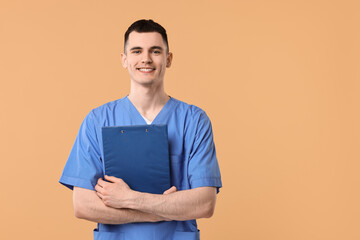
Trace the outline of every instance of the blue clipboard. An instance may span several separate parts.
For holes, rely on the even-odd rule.
[[[114,176],[122,179],[128,184],[131,189],[142,192],[157,194],[161,194],[171,186],[170,170],[169,149],[167,125],[140,125],[136,126],[124,126],[102,127],[102,131],[104,158],[105,175]]]

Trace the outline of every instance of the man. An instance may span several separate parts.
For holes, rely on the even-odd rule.
[[[173,55],[169,50],[166,32],[162,26],[151,20],[139,20],[132,24],[125,34],[124,52],[121,56],[122,64],[129,72],[131,83],[129,95],[123,98],[103,105],[92,110],[84,119],[60,180],[61,183],[73,190],[74,213],[76,217],[99,223],[94,232],[94,239],[157,239],[200,239],[195,219],[213,216],[218,189],[222,186],[219,168],[217,160],[210,121],[204,111],[195,106],[186,104],[167,95],[164,90],[164,76],[166,68],[171,66]],[[162,194],[151,194],[134,191],[121,179],[111,176],[104,175],[102,140],[101,128],[108,126],[141,125],[148,124],[167,124],[171,167],[171,181],[173,186]]]

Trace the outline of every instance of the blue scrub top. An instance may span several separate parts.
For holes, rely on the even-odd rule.
[[[209,186],[220,188],[222,186],[220,172],[215,149],[211,124],[209,118],[203,110],[197,107],[172,98],[170,98],[151,124],[167,124],[171,165],[171,171],[172,185],[176,186],[178,190],[183,190]],[[94,190],[97,180],[104,177],[102,138],[101,129],[106,126],[146,125],[145,121],[127,96],[121,99],[107,103],[91,111],[84,119],[59,182],[73,190],[73,186]],[[150,223],[134,223],[114,225],[98,224],[98,228],[94,230],[94,239],[105,239],[110,240],[115,239],[124,240],[152,239],[156,240],[167,239],[181,240],[179,239],[195,240],[200,239],[196,219],[186,221],[177,221]]]

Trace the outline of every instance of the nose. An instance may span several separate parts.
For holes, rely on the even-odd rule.
[[[148,64],[146,63],[152,63],[152,61],[151,57],[149,53],[145,53],[143,54],[142,63]]]

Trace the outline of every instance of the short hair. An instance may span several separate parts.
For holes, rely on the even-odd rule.
[[[129,34],[134,31],[139,33],[154,32],[160,33],[162,37],[165,44],[167,48],[167,52],[169,51],[169,47],[166,30],[159,24],[155,22],[151,19],[147,20],[146,19],[142,19],[135,22],[129,27],[125,33],[124,38],[124,50],[125,52],[127,42],[129,37]]]

